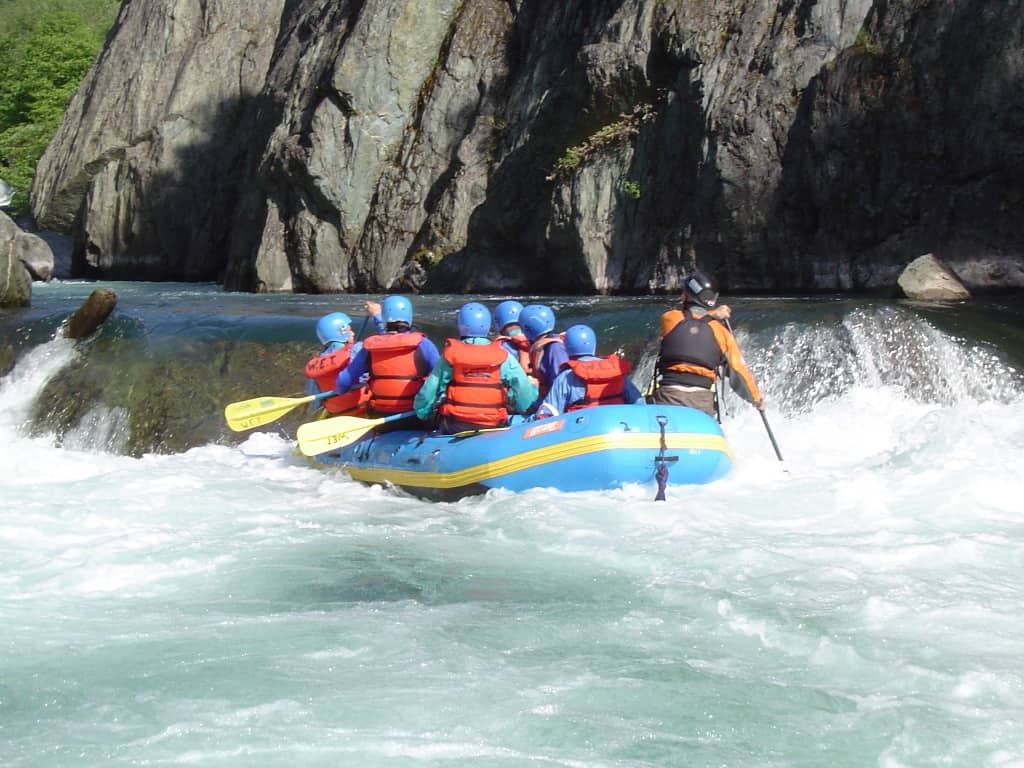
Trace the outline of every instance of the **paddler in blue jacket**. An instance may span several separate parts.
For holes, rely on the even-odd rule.
[[[530,374],[538,381],[539,398],[544,399],[552,383],[569,359],[560,333],[555,330],[556,317],[550,306],[538,305],[527,305],[520,314],[519,319],[522,329],[530,343]]]
[[[347,367],[339,373],[335,385],[335,391],[345,392],[365,374],[369,374],[368,384],[370,392],[368,411],[371,417],[387,416],[412,410],[414,397],[438,360],[439,354],[435,345],[426,335],[412,328],[413,309],[408,299],[403,296],[388,296],[383,303],[381,314],[387,332],[366,338],[361,350],[353,357]],[[403,419],[390,425],[392,429],[416,427]]]
[[[530,375],[530,368],[529,353],[531,345],[520,324],[519,318],[524,307],[520,302],[513,300],[507,300],[498,304],[493,315],[495,329],[497,333],[497,338],[507,350],[516,355],[521,367]]]
[[[506,426],[512,414],[525,412],[537,399],[537,389],[519,363],[516,355],[505,348],[500,341],[486,338],[491,326],[491,313],[481,304],[472,302],[462,306],[457,315],[458,339],[447,339],[442,355],[414,399],[414,406],[418,417],[425,422],[436,416],[438,430],[450,434],[468,430]]]
[[[553,381],[550,389],[538,408],[534,418],[541,419],[562,414],[571,411],[601,405],[643,403],[643,396],[627,375],[631,369],[630,364],[614,353],[605,357],[596,356],[597,339],[592,327],[580,324],[572,326],[564,334],[564,344],[569,360]]]

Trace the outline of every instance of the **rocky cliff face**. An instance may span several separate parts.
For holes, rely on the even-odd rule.
[[[248,141],[238,130],[245,113],[260,106],[260,96],[285,0],[126,0],[101,54],[70,103],[61,128],[39,164],[31,192],[32,209],[41,228],[74,233],[76,241],[72,267],[77,275],[102,274],[111,278],[212,280],[221,272],[237,190],[245,176],[240,165]]]
[[[675,291],[693,263],[714,272],[730,290],[814,291],[892,286],[904,265],[926,251],[942,257],[972,287],[1024,286],[1024,218],[1015,214],[1024,193],[1024,18],[1020,0],[780,0],[774,3],[697,0],[300,0],[126,3],[118,23],[42,163],[33,190],[33,210],[42,224],[76,232],[76,267],[130,278],[221,279],[229,289],[312,292],[389,290],[626,292]]]

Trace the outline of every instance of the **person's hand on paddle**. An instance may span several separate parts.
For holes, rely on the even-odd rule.
[[[367,300],[364,305],[367,314],[372,317],[379,317],[382,311],[382,307],[380,303]]]
[[[708,311],[708,314],[714,318],[720,320],[728,320],[731,316],[731,306],[724,304],[722,304]]]
[[[756,409],[762,413],[766,411],[766,403],[764,398],[763,398],[754,404]]]

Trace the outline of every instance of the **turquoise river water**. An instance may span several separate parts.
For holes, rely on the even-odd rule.
[[[0,316],[4,337],[27,341],[0,390],[0,766],[316,766],[609,768],[679,766],[898,768],[913,766],[1024,768],[1024,325],[1018,299],[940,307],[871,299],[737,299],[732,302],[739,339],[768,396],[770,421],[786,461],[777,461],[756,411],[732,400],[724,426],[738,461],[729,478],[654,502],[653,486],[574,495],[540,489],[516,495],[495,492],[455,503],[429,503],[309,466],[281,434],[257,431],[239,446],[203,445],[178,455],[123,456],[98,447],[96,421],[58,448],[50,437],[26,437],[26,416],[39,388],[80,353],[70,342],[52,339],[55,324],[94,287],[84,282],[34,286],[33,309]],[[118,284],[118,315],[138,321],[155,341],[233,335],[271,341],[310,338],[316,317],[336,307],[358,313],[358,297],[230,296],[205,286]],[[629,340],[653,337],[665,299],[554,298],[560,319],[592,321],[607,350],[640,350],[638,381],[650,371],[650,349]],[[416,307],[437,340],[461,298],[422,297]]]

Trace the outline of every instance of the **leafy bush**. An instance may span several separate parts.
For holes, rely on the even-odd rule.
[[[639,200],[641,196],[641,187],[638,181],[627,180],[622,182],[621,186],[622,190],[626,195],[634,200]]]
[[[649,104],[639,104],[632,112],[619,115],[619,120],[604,126],[581,143],[567,148],[561,157],[557,159],[551,173],[547,178],[550,182],[574,170],[596,153],[619,143],[638,134],[642,124],[650,120],[655,116],[654,107]]]
[[[27,208],[29,187],[40,157],[59,126],[68,102],[95,58],[120,5],[120,0],[0,0],[0,153],[0,177],[16,189],[12,205],[15,213],[23,213]]]

